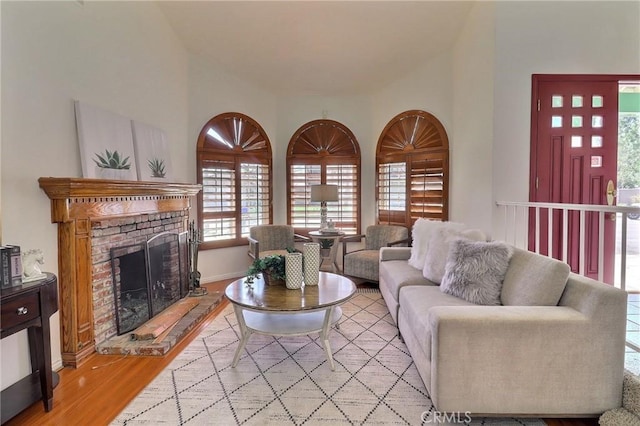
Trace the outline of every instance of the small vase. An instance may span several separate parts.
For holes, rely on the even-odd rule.
[[[320,255],[320,245],[317,243],[305,243],[303,246],[304,268],[304,279],[305,285],[313,286],[318,285],[319,279]]]
[[[285,257],[286,285],[287,289],[299,289],[302,287],[303,279],[303,257],[301,253],[288,253]]]

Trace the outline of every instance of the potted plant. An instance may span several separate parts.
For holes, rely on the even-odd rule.
[[[255,278],[261,273],[266,285],[273,285],[284,284],[286,279],[285,256],[281,255],[269,255],[262,258],[255,259],[250,266],[247,272],[247,282],[252,283]],[[291,248],[287,248],[287,252],[299,252],[299,250]]]
[[[334,240],[332,239],[321,239],[319,240],[320,246],[321,256],[326,258],[330,256],[330,252],[332,245],[333,247]]]
[[[266,284],[269,285],[283,284],[286,278],[285,269],[285,257],[281,255],[269,255],[262,258],[255,259],[248,269],[247,276],[247,281],[252,282],[261,273]]]

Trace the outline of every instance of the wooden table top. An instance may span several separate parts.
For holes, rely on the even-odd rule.
[[[327,272],[320,272],[319,284],[315,286],[304,286],[300,289],[287,289],[285,285],[266,285],[261,277],[255,278],[250,288],[245,282],[246,278],[239,279],[229,284],[225,291],[226,297],[234,304],[256,310],[280,312],[291,312],[318,309],[342,303],[350,298],[356,292],[356,286],[351,280],[343,276]]]

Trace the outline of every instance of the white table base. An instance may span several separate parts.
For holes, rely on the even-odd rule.
[[[339,330],[339,320],[342,315],[342,309],[338,306],[333,305],[328,307],[315,310],[290,312],[269,312],[253,310],[234,304],[234,309],[241,332],[241,339],[231,366],[235,368],[251,334],[255,333],[273,336],[299,336],[318,332],[332,371],[334,371],[335,367],[328,337],[331,328],[334,324]]]

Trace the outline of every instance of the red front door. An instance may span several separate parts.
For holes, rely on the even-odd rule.
[[[610,180],[615,188],[617,167],[618,107],[618,79],[603,81],[599,78],[560,76],[551,79],[534,76],[534,110],[532,116],[531,201],[582,204],[607,205],[607,187]],[[599,265],[598,258],[600,223],[598,213],[587,213],[585,223],[585,241],[584,274],[597,280]],[[604,239],[603,244],[604,262],[603,279],[613,285],[615,252],[615,217],[608,214],[604,222]],[[580,272],[580,224],[578,212],[570,212],[568,219],[567,261],[573,272]],[[563,259],[562,216],[561,211],[553,211],[552,257]],[[543,211],[540,225],[540,253],[548,254],[548,227],[547,212]],[[530,229],[530,249],[533,250],[535,228]]]

